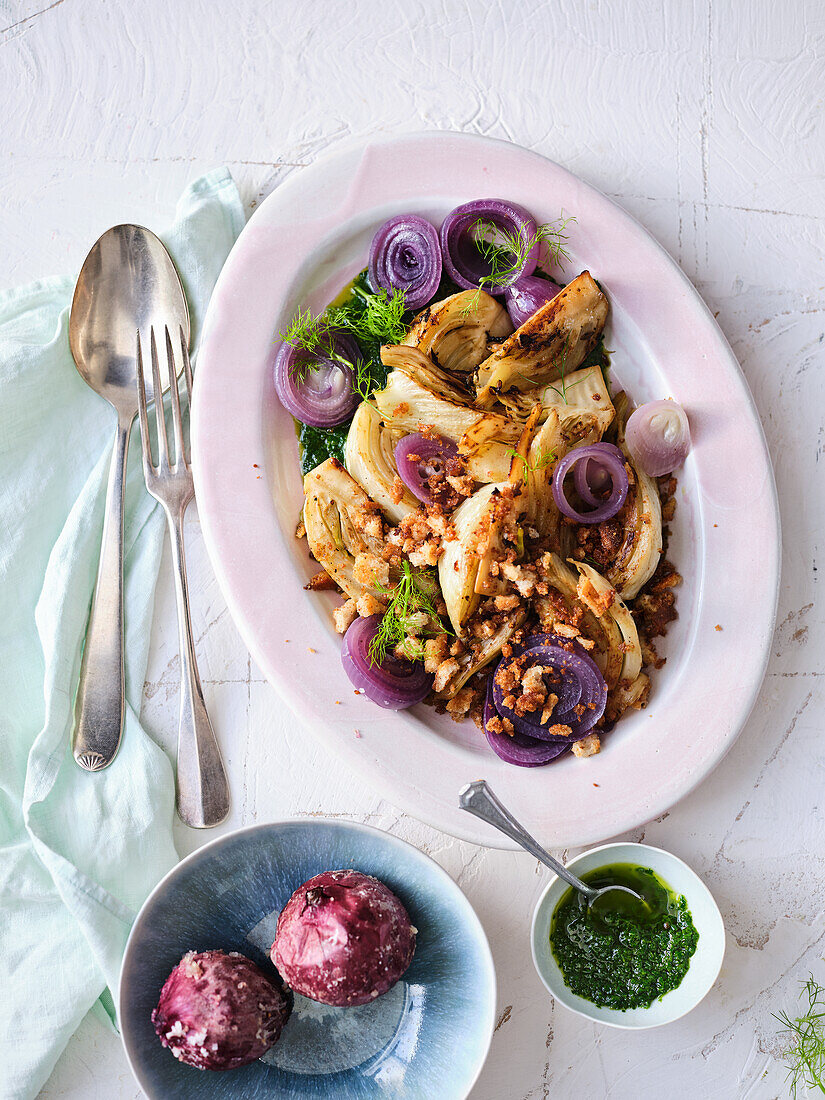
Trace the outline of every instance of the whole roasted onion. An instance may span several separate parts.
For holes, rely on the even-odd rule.
[[[291,1010],[290,1003],[283,991],[251,960],[240,954],[213,950],[202,952],[188,952],[167,978],[151,1018],[160,1041],[180,1062],[198,1069],[226,1070],[240,1067],[261,1057],[278,1039]]]
[[[442,259],[438,232],[430,222],[414,213],[393,217],[383,224],[373,237],[369,257],[369,281],[374,290],[383,288],[390,292],[401,289],[405,295],[405,307],[410,310],[418,309],[430,300],[438,288],[442,271]]]
[[[351,869],[324,872],[305,882],[292,896],[279,916],[271,958],[290,987],[301,995],[332,1006],[358,1005],[368,1003],[389,990],[407,970],[414,954],[416,932],[401,901],[378,879]]]
[[[485,283],[485,288],[492,296],[503,294],[507,286],[535,270],[540,251],[537,223],[530,213],[518,204],[498,199],[480,199],[465,203],[457,207],[444,219],[440,231],[441,246],[444,266],[453,281],[462,288],[471,289]],[[511,253],[509,266],[501,281],[491,285],[492,264],[479,247],[478,234],[483,228],[503,234],[518,250]]]
[[[537,310],[557,296],[561,291],[561,287],[548,279],[532,275],[523,275],[505,287],[504,293],[505,303],[513,324],[518,328],[528,320]]]
[[[279,399],[286,409],[298,420],[313,427],[327,428],[339,425],[349,420],[361,399],[354,385],[356,363],[360,357],[358,346],[349,334],[341,331],[330,331],[316,350],[311,352],[284,342],[276,355],[273,370],[274,386]]]
[[[433,679],[420,661],[409,661],[389,652],[379,661],[373,661],[369,646],[381,623],[381,616],[375,615],[354,620],[345,634],[341,654],[342,664],[347,675],[356,688],[364,691],[367,697],[385,709],[396,710],[406,709],[422,701],[431,690]]]

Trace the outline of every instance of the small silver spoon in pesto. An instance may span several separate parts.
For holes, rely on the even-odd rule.
[[[468,783],[459,793],[459,807],[489,824],[513,840],[587,898],[589,908],[605,895],[620,892],[630,895],[648,909],[648,903],[644,897],[628,887],[620,885],[609,885],[599,888],[595,888],[580,880],[542,847],[506,809],[484,779]]]

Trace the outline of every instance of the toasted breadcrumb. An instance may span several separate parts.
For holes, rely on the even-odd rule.
[[[572,751],[575,756],[582,758],[591,756],[600,752],[601,744],[600,738],[598,734],[594,732],[587,735],[583,738],[573,743],[572,747]]]

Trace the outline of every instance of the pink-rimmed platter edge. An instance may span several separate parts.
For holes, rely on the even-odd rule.
[[[776,610],[780,556],[779,518],[773,474],[758,414],[738,363],[706,305],[669,255],[620,207],[562,167],[524,148],[474,135],[438,131],[382,137],[349,146],[289,176],[261,205],[242,232],[222,272],[208,309],[197,367],[191,431],[196,494],[206,545],[231,614],[258,665],[301,721],[293,736],[309,731],[358,770],[379,794],[424,822],[477,844],[511,847],[507,840],[457,807],[458,789],[483,776],[515,815],[548,845],[575,846],[598,843],[661,815],[700,783],[719,762],[745,725],[765,673]],[[660,649],[668,663],[655,673],[648,709],[624,716],[593,758],[566,756],[544,768],[520,769],[498,760],[472,722],[455,723],[422,704],[408,712],[386,712],[355,693],[340,663],[340,639],[331,626],[334,596],[302,590],[314,567],[294,533],[303,497],[294,424],[274,396],[270,373],[279,333],[299,305],[320,310],[365,263],[372,233],[390,215],[410,210],[439,221],[455,205],[479,197],[503,197],[526,206],[540,222],[571,214],[568,278],[588,267],[612,301],[606,342],[612,353],[611,383],[626,388],[636,403],[668,395],[682,402],[689,414],[694,448],[680,476],[669,556],[685,578],[678,597],[679,618]]]

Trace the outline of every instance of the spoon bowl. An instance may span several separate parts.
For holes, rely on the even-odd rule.
[[[150,325],[169,326],[174,332],[181,325],[188,343],[190,336],[190,320],[182,285],[179,276],[163,243],[150,231],[137,225],[123,224],[107,230],[92,247],[80,271],[73,298],[69,326],[70,349],[78,371],[86,383],[115,407],[119,414],[133,418],[137,412],[137,390],[136,332],[149,332]],[[151,372],[146,372],[147,401],[153,400]]]
[[[90,387],[113,406],[117,414],[117,425],[109,478],[99,566],[84,645],[75,707],[72,752],[79,766],[94,772],[109,765],[118,751],[124,719],[123,602],[123,516],[126,461],[131,427],[137,413],[137,340],[154,324],[183,332],[188,343],[190,331],[188,308],[178,273],[162,242],[148,230],[135,225],[119,225],[105,232],[94,245],[83,264],[74,293],[69,322],[69,345],[79,374]],[[145,380],[147,392],[152,395],[151,372]]]

